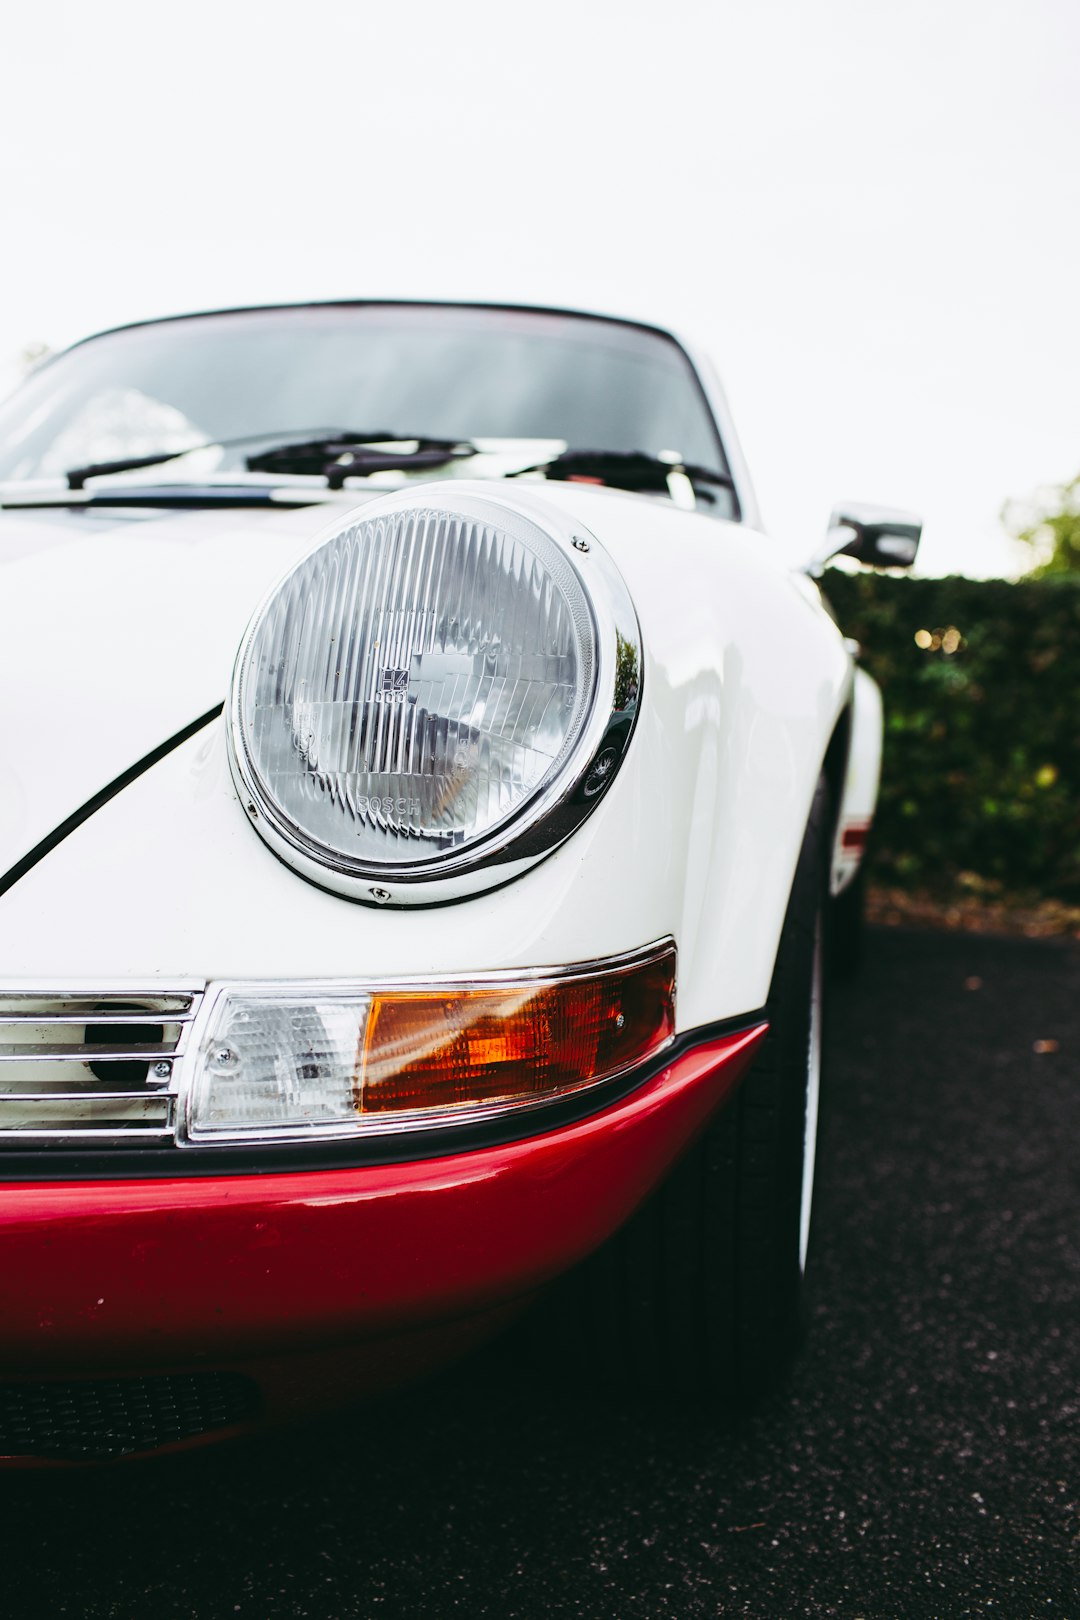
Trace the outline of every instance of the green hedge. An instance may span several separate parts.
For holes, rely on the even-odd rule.
[[[945,892],[982,886],[1070,901],[1080,899],[1080,577],[1073,575],[1012,583],[959,578],[923,579],[829,570],[823,585],[842,628],[862,644],[864,665],[883,689],[886,719],[882,790],[869,869],[877,881]]]

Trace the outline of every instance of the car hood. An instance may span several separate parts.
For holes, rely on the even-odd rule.
[[[365,498],[352,492],[345,500],[298,509],[192,510],[93,507],[0,511],[0,689],[6,698],[0,729],[0,879],[74,814],[150,754],[223,703],[233,661],[247,623],[266,591],[324,530],[340,525]],[[694,536],[714,553],[723,533],[730,566],[742,567],[752,551],[761,560],[761,539],[744,528],[637,495],[581,485],[544,484],[542,500],[573,511],[611,551],[623,570],[647,632],[651,575],[638,576],[641,556],[669,555]],[[487,487],[504,498],[512,492],[501,483]]]
[[[170,511],[87,507],[0,512],[0,690],[5,697],[0,731],[0,877],[60,824],[139,760],[223,701],[236,648],[256,603],[286,567],[339,512],[316,505],[298,510]]]

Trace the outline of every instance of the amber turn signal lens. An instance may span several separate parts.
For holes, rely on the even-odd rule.
[[[674,1034],[675,948],[669,944],[647,958],[604,970],[455,989],[373,991],[355,1105],[361,1118],[497,1109],[564,1095],[613,1077],[657,1052]]]

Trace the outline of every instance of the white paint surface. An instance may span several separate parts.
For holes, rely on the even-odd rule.
[[[253,830],[232,785],[220,722],[199,733],[98,810],[12,887],[0,904],[0,983],[59,982],[93,976],[110,988],[159,979],[408,976],[575,962],[616,954],[671,934],[679,947],[678,1026],[683,1030],[763,1006],[799,849],[826,746],[850,689],[851,663],[836,626],[788,567],[783,551],[752,531],[643,497],[579,485],[545,485],[544,500],[574,515],[615,560],[638,609],[645,652],[642,708],[624,767],[595,811],[555,854],[505,887],[471,902],[413,911],[367,908],[317,890],[276,859]],[[211,513],[139,525],[148,574],[137,571],[113,526],[97,537],[69,518],[78,538],[58,541],[38,562],[65,607],[53,653],[20,629],[17,612],[1,627],[33,666],[33,686],[50,727],[30,727],[23,752],[9,746],[31,816],[13,847],[19,853],[138,753],[155,708],[174,730],[222,697],[242,622],[267,584],[327,521],[318,509],[286,518],[252,513],[211,540]],[[159,592],[155,630],[163,668],[157,667],[141,626],[140,602],[156,557],[159,581],[171,561],[177,588]],[[82,654],[95,644],[98,611],[110,637],[129,625],[128,660],[117,652],[115,678]],[[185,645],[199,647],[193,670],[185,659]]]

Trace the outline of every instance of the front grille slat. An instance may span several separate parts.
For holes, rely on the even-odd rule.
[[[124,1046],[114,1044],[109,1047],[86,1044],[57,1045],[52,1047],[30,1046],[18,1049],[6,1048],[0,1043],[0,1064],[53,1062],[58,1061],[95,1062],[130,1061],[134,1059],[152,1060],[172,1057],[176,1052],[178,1042],[156,1043],[134,1042]],[[0,1091],[4,1082],[0,1077]]]
[[[108,1095],[115,1096],[158,1094],[171,1089],[172,1070],[165,1078],[146,1073],[149,1064],[144,1060],[126,1064],[116,1060],[104,1063],[97,1069],[96,1059],[93,1070],[89,1065],[56,1061],[51,1064],[29,1065],[17,1072],[13,1069],[0,1070],[0,1104],[5,1098],[24,1097],[31,1095],[77,1098]]]
[[[0,992],[0,1145],[11,1147],[23,1142],[37,1147],[83,1141],[126,1143],[173,1140],[178,1071],[189,1028],[201,1001],[201,989],[98,993]]]
[[[66,995],[46,992],[0,992],[0,1023],[29,1021],[86,1022],[144,1022],[169,1015],[169,1022],[179,1016],[190,1020],[197,1010],[198,990],[167,994],[143,992]]]
[[[7,1025],[17,1030],[33,1026],[51,1027],[55,1026],[88,1027],[99,1025],[117,1026],[140,1025],[153,1021],[176,1025],[190,1022],[194,1015],[193,1010],[185,1011],[147,1006],[134,1013],[104,1011],[66,1012],[47,1012],[31,1010],[16,1012],[6,1011],[0,1012],[0,1040]],[[3,998],[2,1004],[7,1006],[7,998]]]
[[[56,1122],[84,1126],[114,1118],[119,1122],[127,1119],[143,1121],[155,1118],[167,1124],[172,1100],[169,1096],[114,1094],[99,1095],[80,1093],[53,1095],[23,1093],[16,1097],[0,1096],[0,1127],[20,1128],[25,1120],[25,1128],[55,1128]]]

